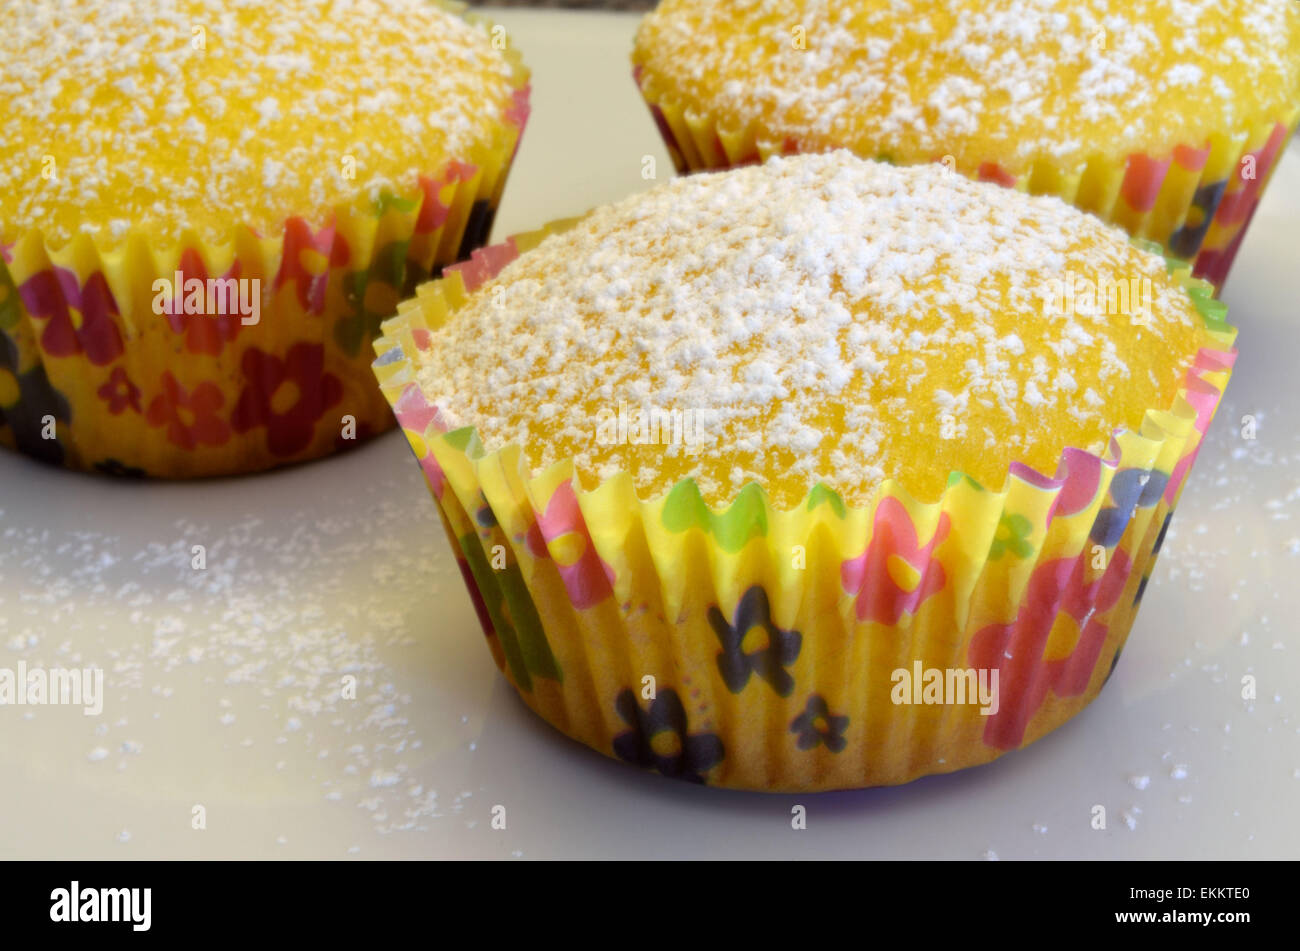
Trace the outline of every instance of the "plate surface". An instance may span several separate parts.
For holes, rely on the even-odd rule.
[[[136,484],[64,473],[0,451],[0,667],[101,666],[107,672],[104,711],[97,718],[68,707],[0,707],[0,857],[89,858],[168,857],[1087,857],[1300,857],[1300,674],[1300,643],[1292,636],[1300,610],[1300,444],[1296,278],[1300,270],[1300,147],[1293,143],[1259,212],[1224,296],[1241,331],[1239,367],[1182,502],[1122,661],[1101,697],[1079,717],[1035,745],[985,767],[889,789],[801,796],[734,793],[674,783],[601,757],[563,738],[524,708],[492,663],[419,471],[401,437],[392,433],[346,456],[260,477],[185,484]],[[674,173],[630,77],[627,57],[636,16],[492,10],[534,69],[534,110],[495,230],[496,239],[644,188],[643,156],[654,156],[660,181]],[[340,699],[342,676],[357,677],[356,700]],[[793,804],[807,808],[807,829],[791,830]],[[1241,699],[1245,675],[1257,678],[1257,700]],[[1092,808],[1107,809],[1107,829],[1091,829]],[[206,570],[191,567],[194,545],[204,545]],[[506,829],[491,828],[496,805],[505,806]],[[203,806],[207,829],[192,829],[195,806]]]

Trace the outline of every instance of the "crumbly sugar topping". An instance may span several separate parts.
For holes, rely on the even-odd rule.
[[[39,229],[55,244],[86,231],[110,245],[136,225],[171,241],[188,226],[208,240],[223,240],[240,222],[274,235],[288,216],[299,215],[319,226],[334,205],[375,201],[385,192],[409,194],[419,174],[440,174],[448,162],[488,143],[510,100],[512,67],[485,30],[427,0],[284,0],[270,5],[257,0],[4,0],[5,24],[0,39],[0,240],[13,240],[26,229]]]
[[[1095,154],[1123,158],[1134,152],[1166,156],[1175,144],[1201,146],[1211,134],[1277,118],[1300,102],[1300,5],[1293,0],[899,0],[856,4],[834,0],[664,0],[640,27],[634,56],[661,90],[697,109],[741,125],[752,122],[763,136],[779,143],[791,138],[804,150],[844,146],[871,157],[887,154],[900,161],[926,161],[951,154],[964,172],[994,160],[1018,176],[1040,157],[1079,168]]]
[[[884,477],[899,478],[916,497],[936,498],[954,469],[999,489],[1013,459],[1050,472],[1067,445],[1102,451],[1114,427],[1138,425],[1146,408],[1167,408],[1205,333],[1198,313],[1157,256],[1133,247],[1121,233],[1059,201],[970,181],[937,165],[902,168],[864,161],[842,151],[772,160],[766,165],[680,179],[602,208],[510,263],[437,329],[419,372],[420,387],[454,425],[474,425],[489,450],[519,443],[533,472],[572,456],[584,477],[605,478],[626,469],[646,498],[691,475],[716,505],[753,480],[763,485],[778,504],[794,504],[819,480],[861,504]],[[1123,313],[1118,281],[1133,292]]]

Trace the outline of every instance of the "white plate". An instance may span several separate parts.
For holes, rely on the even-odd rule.
[[[1300,551],[1297,395],[1300,157],[1293,145],[1260,211],[1226,291],[1243,356],[1178,513],[1128,646],[1112,681],[1089,709],[1043,741],[986,767],[889,789],[795,797],[725,792],[675,783],[604,758],[563,738],[524,708],[492,664],[417,465],[400,437],[392,433],[345,457],[258,477],[187,484],[119,482],[58,471],[0,451],[0,666],[103,666],[110,685],[101,717],[62,707],[0,707],[0,857],[802,857],[1300,857],[1300,646],[1291,637],[1300,608]],[[496,230],[497,239],[642,188],[642,156],[655,156],[661,181],[673,171],[630,78],[627,56],[636,16],[508,11],[497,14],[534,68],[534,111]],[[358,700],[339,700],[340,677],[359,677]],[[790,829],[794,802],[807,806],[807,830]],[[1240,699],[1245,674],[1258,678],[1258,700]],[[206,546],[207,570],[191,569],[191,546]],[[1090,828],[1096,803],[1109,811],[1106,831]],[[1240,438],[1242,416],[1258,421],[1255,441]],[[506,806],[506,830],[490,826],[494,805]],[[206,830],[191,828],[195,805],[206,810]]]

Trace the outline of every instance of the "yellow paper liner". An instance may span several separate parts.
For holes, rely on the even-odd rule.
[[[1082,166],[1067,168],[1044,155],[1019,177],[1004,170],[997,155],[959,172],[1034,194],[1051,194],[1126,230],[1131,235],[1158,243],[1173,255],[1194,262],[1193,274],[1222,289],[1257,205],[1289,139],[1300,122],[1299,107],[1246,128],[1224,131],[1199,144],[1173,143],[1159,156],[1136,154],[1119,158],[1098,153]],[[800,151],[798,140],[767,137],[756,123],[689,109],[638,65],[633,75],[679,173],[718,170]],[[883,146],[879,152],[862,157],[892,161]]]
[[[450,430],[417,385],[420,353],[473,289],[570,219],[483,250],[426,286],[384,326],[374,371],[426,476],[498,666],[530,707],[566,734],[603,753],[679,778],[722,786],[769,790],[813,790],[893,784],[982,763],[1033,741],[1077,713],[1100,691],[1124,643],[1168,520],[1232,369],[1235,335],[1210,287],[1173,259],[1169,266],[1204,316],[1213,346],[1200,350],[1172,406],[1147,411],[1138,432],[1118,430],[1103,457],[1067,448],[1052,478],[1013,463],[1001,491],[990,491],[956,472],[933,504],[915,500],[900,481],[885,481],[869,505],[853,508],[822,484],[788,512],[773,507],[759,485],[746,486],[724,511],[709,509],[690,479],[657,498],[641,499],[626,472],[584,491],[570,459],[531,477],[519,446],[485,450],[473,429]],[[984,717],[976,705],[894,703],[895,671],[924,669],[999,669],[999,711]]]
[[[84,234],[60,247],[33,230],[0,247],[0,444],[57,464],[124,475],[188,477],[250,472],[306,460],[355,445],[395,424],[369,368],[380,324],[416,286],[485,242],[528,114],[529,72],[513,48],[503,51],[511,66],[513,93],[490,141],[419,176],[418,182],[367,207],[344,203],[334,206],[318,229],[301,218],[289,218],[279,235],[263,237],[241,223],[218,245],[188,231],[171,243],[137,228],[110,249]],[[183,280],[233,277],[259,280],[263,294],[259,323],[244,325],[239,316],[156,314],[154,281],[179,273]],[[433,0],[448,11],[463,15],[464,5]]]

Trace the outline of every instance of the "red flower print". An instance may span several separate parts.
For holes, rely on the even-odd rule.
[[[220,388],[212,382],[199,383],[189,394],[168,371],[162,377],[163,391],[150,402],[146,418],[152,427],[166,424],[168,441],[186,450],[191,450],[200,445],[215,446],[226,442],[230,435],[230,427],[216,414],[225,401]]]
[[[1141,154],[1134,154],[1129,157],[1126,173],[1121,186],[1121,195],[1131,209],[1140,213],[1146,213],[1153,209],[1172,162],[1172,158],[1157,159]]]
[[[327,283],[330,268],[338,268],[347,264],[351,256],[347,243],[331,224],[314,234],[309,226],[302,218],[290,218],[285,223],[283,255],[280,268],[274,280],[274,288],[278,291],[286,282],[296,285],[298,304],[305,312],[320,315],[324,310]]]
[[[1217,287],[1224,283],[1247,231],[1247,227],[1257,208],[1263,187],[1268,181],[1271,169],[1287,139],[1287,128],[1279,122],[1260,151],[1246,154],[1255,159],[1255,173],[1252,179],[1243,179],[1244,166],[1240,161],[1227,183],[1214,215],[1213,224],[1218,235],[1214,242],[1214,247],[1201,247],[1193,275],[1210,281]]]
[[[439,195],[442,189],[448,185],[471,181],[477,169],[474,165],[454,160],[448,165],[441,180],[421,175],[417,182],[423,194],[414,228],[415,234],[429,234],[445,224],[451,209],[440,200]],[[526,91],[522,105],[522,111],[518,117],[520,128],[526,120],[528,111]],[[520,103],[516,94],[516,109]]]
[[[1287,128],[1279,122],[1272,131],[1269,138],[1258,151],[1246,154],[1255,160],[1254,176],[1245,179],[1243,170],[1245,166],[1239,163],[1216,213],[1215,221],[1222,227],[1245,224],[1253,213],[1274,162],[1287,140]]]
[[[109,412],[119,416],[128,406],[138,413],[142,412],[140,400],[141,392],[139,388],[132,384],[123,368],[117,366],[112,372],[108,381],[97,390],[97,394],[108,403]]]
[[[884,497],[877,507],[871,539],[863,554],[842,564],[841,573],[844,590],[856,596],[856,614],[859,620],[870,620],[885,624],[896,624],[904,612],[914,614],[922,602],[945,586],[946,576],[943,566],[933,556],[934,549],[948,534],[951,522],[947,513],[941,514],[933,537],[922,547],[914,525],[904,505],[893,497]]]
[[[497,636],[488,608],[467,560],[458,553],[457,564],[479,621],[486,637],[491,639]]]
[[[242,314],[187,314],[184,310],[186,284],[193,279],[204,282],[205,308],[207,299],[206,284],[209,275],[201,257],[194,249],[187,249],[182,253],[177,271],[180,276],[178,285],[173,288],[174,294],[167,320],[174,331],[185,335],[185,346],[189,352],[215,355],[220,353],[225,343],[233,341],[239,333],[242,323]],[[239,279],[240,263],[237,259],[223,279]]]
[[[312,439],[317,422],[327,410],[342,400],[343,388],[338,378],[324,371],[324,349],[322,345],[303,342],[294,345],[283,360],[253,347],[244,353],[241,365],[246,384],[232,414],[232,423],[236,432],[246,432],[258,426],[266,426],[270,451],[277,456],[291,456],[306,448]]]
[[[40,345],[49,355],[57,357],[70,356],[84,352],[92,364],[103,367],[123,353],[122,337],[113,319],[118,309],[103,273],[94,273],[83,287],[79,285],[75,273],[64,268],[52,267],[31,276],[18,290],[28,312],[36,319],[49,321],[41,334]]]
[[[1014,188],[1016,184],[1016,177],[1005,170],[998,163],[985,162],[980,165],[977,171],[979,181],[993,182],[1004,187]]]
[[[1108,632],[1108,626],[1098,619],[1118,601],[1130,574],[1131,562],[1123,549],[1116,549],[1105,572],[1088,584],[1083,581],[1086,555],[1043,562],[1033,571],[1019,616],[1010,624],[992,624],[978,631],[968,651],[969,663],[977,669],[998,670],[998,710],[987,718],[983,742],[1006,751],[1021,746],[1026,727],[1050,689],[1058,696],[1077,696],[1086,690]],[[1061,638],[1076,637],[1068,655],[1044,657],[1053,634]]]

